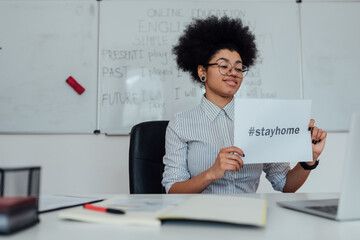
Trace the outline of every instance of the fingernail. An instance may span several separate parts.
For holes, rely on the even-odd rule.
[[[312,143],[315,144],[316,143],[315,140],[312,140]]]
[[[309,127],[308,130],[309,132],[311,129],[311,127]]]
[[[321,142],[321,138],[320,140],[319,138],[318,143]]]
[[[245,157],[245,154],[243,154],[243,157]]]

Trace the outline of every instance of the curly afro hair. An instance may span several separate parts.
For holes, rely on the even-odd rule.
[[[180,37],[177,45],[173,47],[173,53],[175,54],[178,67],[184,71],[189,72],[194,81],[201,83],[198,76],[197,66],[207,64],[214,55],[221,49],[228,49],[232,51],[237,51],[240,55],[244,64],[249,67],[253,65],[256,59],[257,54],[257,50],[255,42],[255,37],[249,30],[248,26],[243,26],[241,19],[231,19],[227,17],[218,18],[214,16],[210,17],[205,19],[196,19],[185,29],[184,34]]]

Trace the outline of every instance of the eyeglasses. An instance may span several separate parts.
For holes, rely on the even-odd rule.
[[[241,78],[245,77],[248,71],[248,68],[244,65],[241,63],[236,63],[235,66],[233,66],[230,62],[222,60],[216,63],[209,63],[204,65],[207,66],[218,65],[218,69],[220,74],[226,76],[228,76],[231,72],[233,68],[235,69],[236,75],[237,77]]]

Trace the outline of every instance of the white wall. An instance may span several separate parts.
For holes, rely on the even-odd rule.
[[[73,194],[104,193],[128,193],[128,147],[129,137],[107,137],[103,135],[55,135],[0,135],[0,166],[21,166],[38,165],[42,167],[41,192],[46,193]]]
[[[106,194],[111,193],[129,193],[128,168],[128,158],[129,136],[122,136],[88,135],[87,134],[81,135],[58,134],[54,135],[49,134],[47,135],[0,135],[0,167],[8,166],[25,166],[38,165],[42,167],[41,192],[46,193],[67,194],[72,195],[102,193]],[[342,164],[344,159],[348,133],[329,133],[325,150],[321,157],[321,161],[318,168],[312,172],[308,180],[298,192],[338,192],[340,188],[340,183],[342,172]],[[274,192],[266,179],[262,175],[262,180],[258,192]]]

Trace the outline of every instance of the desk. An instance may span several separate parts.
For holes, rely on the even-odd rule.
[[[267,199],[268,203],[267,220],[267,225],[263,228],[250,227],[210,223],[178,222],[166,222],[160,228],[111,225],[94,224],[78,222],[65,221],[58,218],[59,211],[42,214],[40,215],[41,223],[33,227],[10,236],[0,238],[18,240],[58,240],[72,239],[95,240],[128,240],[132,239],[147,240],[157,239],[172,240],[205,239],[209,240],[214,239],[219,240],[230,239],[234,240],[241,239],[274,239],[278,240],[283,239],[289,239],[293,240],[302,239],[330,240],[337,239],[351,240],[360,239],[360,221],[343,222],[339,222],[302,213],[282,208],[276,205],[277,201],[309,199],[337,198],[340,194],[311,194],[297,193],[293,194],[273,193],[268,194],[246,194],[241,196]],[[146,195],[146,197],[163,198],[185,198],[190,195]],[[145,195],[136,195],[140,197]]]

